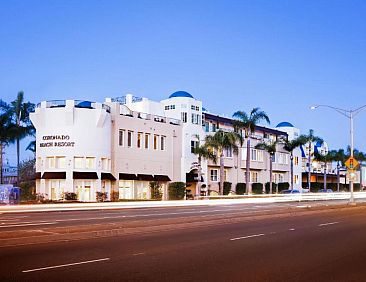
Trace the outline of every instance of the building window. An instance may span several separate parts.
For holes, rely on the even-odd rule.
[[[294,182],[295,184],[299,184],[299,175],[294,175]]]
[[[228,170],[226,169],[224,169],[224,181],[228,181]]]
[[[294,165],[296,165],[296,167],[299,163],[299,157],[297,156],[295,157],[294,158]]]
[[[218,170],[216,169],[211,169],[210,172],[210,180],[213,182],[217,182],[218,180]]]
[[[62,168],[66,168],[66,158],[64,157],[56,157],[57,168],[64,169]]]
[[[216,124],[213,123],[212,126],[212,132],[216,132],[217,128]]]
[[[195,148],[199,146],[199,141],[197,141],[191,140],[191,153],[194,153],[195,152]]]
[[[233,153],[232,148],[226,148],[225,150],[224,148],[224,153],[225,157],[230,158],[234,157],[233,156]]]
[[[125,130],[119,130],[119,146],[124,146],[124,142]]]
[[[47,157],[47,164],[48,168],[55,168],[55,158],[53,157]]]
[[[83,158],[81,157],[74,157],[74,168],[79,169],[83,168]]]
[[[159,149],[158,148],[158,141],[159,135],[154,135],[153,144],[154,151],[155,150]]]
[[[164,151],[165,149],[165,144],[166,136],[161,136],[161,140],[160,145],[161,150]]]
[[[145,136],[145,149],[149,149],[149,140],[150,134],[146,133]]]
[[[204,125],[205,132],[209,132],[209,123],[207,122],[205,122]]]
[[[181,115],[182,119],[181,117],[183,123],[187,123],[187,112],[182,112]]]
[[[250,172],[251,182],[253,183],[257,183],[258,181],[258,172]]]
[[[93,157],[86,157],[85,164],[85,168],[90,169],[94,169],[95,167],[95,158]]]
[[[195,106],[193,105],[191,105],[191,110],[195,110]]]
[[[130,147],[128,148],[132,147],[132,141],[133,135],[133,131],[128,131],[127,136],[127,147]]]
[[[137,148],[141,148],[142,146],[142,141],[143,133],[139,132],[137,135]]]
[[[109,159],[105,158],[100,159],[102,160],[102,170],[106,171],[107,169],[108,171],[108,160]]]
[[[193,124],[200,124],[200,116],[201,115],[192,113],[191,116],[192,125]]]
[[[263,162],[263,158],[264,154],[263,155],[263,150],[251,149],[251,161],[254,161]]]

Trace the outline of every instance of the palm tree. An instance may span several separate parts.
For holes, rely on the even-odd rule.
[[[225,149],[230,150],[234,150],[232,151],[237,152],[238,150],[237,142],[240,140],[240,136],[237,134],[233,132],[227,132],[220,130],[213,135],[210,135],[206,136],[206,141],[205,139],[206,146],[207,146],[216,150],[219,157],[220,173],[220,179],[219,194],[223,196],[224,174],[224,151]]]
[[[308,134],[306,135],[301,135],[301,138],[305,138],[304,139],[308,145],[308,186],[309,191],[310,193],[311,185],[311,152],[312,144],[314,143],[322,145],[324,141],[323,140],[323,139],[319,137],[314,135],[314,130],[312,129],[310,129]]]
[[[250,184],[250,138],[251,134],[255,132],[255,127],[262,121],[266,121],[269,125],[270,121],[269,118],[265,112],[260,110],[260,108],[253,108],[249,115],[243,111],[238,111],[233,114],[233,117],[237,119],[234,124],[234,127],[241,130],[244,130],[245,134],[245,138],[247,139],[247,143],[246,166],[246,193],[251,195],[252,191]]]
[[[317,152],[314,153],[314,160],[323,163],[324,167],[323,173],[324,175],[324,187],[323,187],[326,191],[327,187],[327,167],[328,163],[331,163],[336,157],[336,151],[332,150],[334,151],[329,151],[327,154],[323,155]]]
[[[198,141],[193,149],[193,153],[198,156],[198,194],[199,196],[201,192],[200,181],[201,183],[202,172],[202,168],[201,163],[202,165],[202,159],[211,160],[215,163],[217,158],[215,154],[209,148],[206,143],[205,143],[201,145],[199,135],[196,135]]]
[[[15,125],[13,142],[16,142],[17,156],[17,185],[19,185],[19,176],[20,154],[20,140],[32,134],[35,130],[30,120],[29,116],[30,112],[34,111],[35,105],[29,102],[24,102],[24,94],[21,90],[17,95],[17,97],[11,104],[10,110],[11,110],[13,117],[13,121]]]
[[[333,161],[337,163],[337,190],[339,193],[340,189],[340,168],[344,166],[344,162],[345,163],[347,159],[347,155],[345,153],[344,149],[340,149],[336,151],[333,153],[334,157]]]
[[[14,125],[12,122],[12,115],[9,109],[10,109],[9,105],[5,102],[1,100],[0,101],[0,184],[4,183],[3,182],[3,152],[4,146],[8,145],[11,141],[13,139],[14,129]]]
[[[304,137],[302,136],[300,136],[292,140],[288,140],[287,138],[282,140],[284,144],[284,149],[290,153],[290,166],[291,182],[290,180],[291,186],[291,190],[293,190],[294,184],[294,158],[293,153],[295,149],[306,144],[306,141]]]
[[[270,167],[269,173],[270,171],[270,177],[269,181],[270,189],[269,193],[272,194],[272,185],[273,163],[273,159],[276,152],[278,141],[276,140],[277,141],[272,141],[268,143],[264,142],[259,143],[254,147],[257,149],[266,150],[270,157],[269,159]],[[278,192],[278,186],[276,186],[276,195]]]

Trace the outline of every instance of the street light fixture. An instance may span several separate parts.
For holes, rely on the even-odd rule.
[[[324,107],[332,109],[336,111],[342,115],[348,118],[350,122],[350,150],[351,156],[353,159],[354,153],[354,124],[353,120],[356,115],[361,111],[366,108],[366,104],[358,108],[351,110],[344,109],[331,106],[327,105],[315,105],[310,107],[311,110],[314,110],[320,107]],[[354,188],[353,181],[354,183],[353,177],[349,177],[350,194],[351,192],[350,199],[350,204],[355,204],[353,187]]]

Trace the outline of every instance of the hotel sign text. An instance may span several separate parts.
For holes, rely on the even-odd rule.
[[[47,136],[42,136],[42,141],[47,141],[45,142],[40,142],[40,147],[74,147],[75,143],[76,142],[70,141],[70,136],[68,135],[45,135]]]

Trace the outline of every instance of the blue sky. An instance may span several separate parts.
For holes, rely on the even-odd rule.
[[[129,93],[157,100],[163,99],[176,90],[185,90],[204,102],[204,106],[212,112],[229,116],[238,109],[248,111],[254,107],[260,107],[269,114],[273,126],[282,121],[289,121],[306,133],[311,128],[328,142],[331,148],[345,147],[348,143],[348,121],[337,113],[327,109],[309,110],[311,104],[327,104],[344,108],[353,108],[366,104],[366,36],[366,1],[297,1],[293,0],[285,1],[177,1],[12,1],[0,2],[0,87],[1,99],[12,101],[19,90],[24,90],[27,99],[36,103],[42,100],[73,98],[101,101],[106,97],[115,97]],[[366,111],[358,115],[356,122],[356,147],[366,151]],[[7,154],[10,161],[15,162],[14,148],[9,148]],[[22,157],[31,156],[29,152]]]

